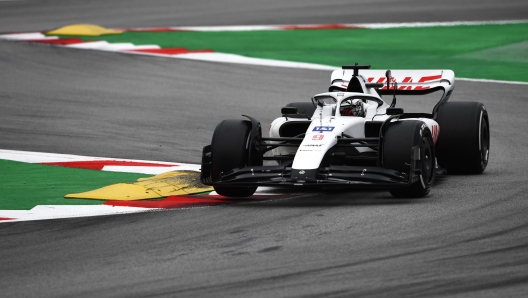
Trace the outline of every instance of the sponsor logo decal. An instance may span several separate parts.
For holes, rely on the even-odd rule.
[[[311,147],[320,147],[324,145],[321,144],[306,144],[302,146]]]
[[[315,126],[313,130],[313,131],[324,132],[331,132],[333,131],[335,127],[333,126]]]
[[[300,173],[298,174],[302,174],[301,175],[306,173],[304,172],[306,171],[302,170],[298,172]]]
[[[418,81],[418,83],[425,83],[433,81],[439,80],[442,78],[442,74],[438,74],[440,75],[427,76],[421,77]],[[369,82],[377,81],[375,82],[380,83],[384,83],[386,79],[385,77],[381,77],[376,80],[376,77],[370,77],[366,80]],[[411,77],[406,77],[400,82],[405,83],[411,83],[413,82],[413,78]],[[390,84],[398,81],[396,78],[391,76],[389,79]],[[410,90],[412,89],[408,89],[406,90]]]
[[[314,135],[312,138],[312,140],[321,140],[325,137],[324,136],[323,134],[316,134],[318,135]]]

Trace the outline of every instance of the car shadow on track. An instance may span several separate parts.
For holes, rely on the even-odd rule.
[[[288,194],[292,195],[283,198],[259,201],[246,204],[236,204],[230,205],[230,207],[255,208],[274,208],[272,207],[285,208],[314,207],[332,207],[355,206],[393,205],[412,204],[418,204],[428,200],[429,197],[405,199],[392,197],[388,191],[378,190],[331,189],[325,190],[318,189],[317,191],[311,190],[302,191],[296,190]],[[281,192],[285,194],[286,192]]]
[[[272,192],[279,192],[286,196],[283,198],[265,200],[254,202],[248,202],[248,204],[233,204],[229,207],[234,207],[251,208],[255,207],[262,208],[269,208],[276,207],[281,208],[318,207],[369,206],[421,204],[431,202],[434,198],[436,188],[434,186],[429,194],[422,198],[396,198],[391,195],[388,190],[372,189],[358,189],[344,188],[338,189],[334,188],[324,189],[319,188],[305,189],[286,189],[280,188],[269,190]],[[436,177],[435,186],[441,186],[445,182],[447,177],[443,175]]]

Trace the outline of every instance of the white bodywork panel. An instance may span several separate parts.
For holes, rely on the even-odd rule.
[[[337,139],[343,134],[356,138],[365,138],[365,121],[384,121],[390,117],[385,113],[389,105],[383,101],[374,88],[367,88],[364,84],[373,83],[386,83],[385,70],[362,70],[359,74],[361,86],[366,92],[362,93],[350,92],[329,92],[316,95],[315,99],[322,96],[334,98],[335,102],[322,106],[318,106],[311,118],[311,122],[302,142],[298,148],[292,147],[279,147],[273,150],[274,155],[295,155],[293,162],[292,169],[303,170],[317,169],[326,153],[330,149],[337,143]],[[450,70],[392,70],[390,90],[394,90],[392,83],[398,82],[398,90],[419,92],[436,87],[442,87],[445,91],[442,101],[448,99],[454,87],[454,73]],[[343,101],[357,95],[364,100],[365,117],[347,116],[340,115],[339,108]],[[332,73],[331,85],[341,88],[347,88],[349,81],[354,71],[338,69]],[[308,119],[279,117],[272,122],[269,133],[272,138],[281,137],[279,133],[280,128],[284,123],[294,121],[304,121]],[[440,131],[438,123],[430,118],[412,118],[393,121],[419,120],[424,122],[431,132],[434,143],[437,141]],[[358,152],[374,151],[367,147],[357,147]],[[386,85],[379,90],[385,90],[389,92]]]

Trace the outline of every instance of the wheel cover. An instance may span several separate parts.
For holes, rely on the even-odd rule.
[[[428,138],[424,137],[423,139],[422,137],[422,157],[421,155],[422,161],[422,176],[425,183],[430,184],[433,177],[433,171],[435,170],[434,163],[434,158],[431,143]]]

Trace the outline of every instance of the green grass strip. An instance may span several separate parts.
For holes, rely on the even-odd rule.
[[[39,164],[34,164],[5,160],[0,160],[0,210],[28,210],[38,205],[101,205],[104,201],[96,200],[74,199],[64,199],[63,196],[67,194],[88,191],[112,184],[124,182],[134,182],[139,178],[153,176],[144,174],[112,172],[51,166]]]
[[[369,64],[378,69],[453,69],[457,77],[520,81],[528,81],[528,23],[515,24],[438,27],[371,29],[297,30],[273,31],[207,32],[127,32],[123,34],[97,37],[80,37],[85,40],[106,40],[110,42],[131,42],[137,45],[157,44],[165,48],[183,47],[189,49],[212,49],[216,51],[254,57],[332,65],[338,67],[356,62],[363,64]]]

